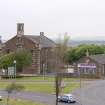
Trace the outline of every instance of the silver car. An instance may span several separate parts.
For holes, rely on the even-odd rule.
[[[58,96],[58,101],[61,102],[73,103],[77,102],[76,101],[75,97],[71,94],[65,94],[61,96]]]

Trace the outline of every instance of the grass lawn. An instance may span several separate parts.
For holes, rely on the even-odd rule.
[[[20,84],[24,86],[25,87],[24,91],[35,92],[51,93],[54,93],[55,91],[55,85],[54,87],[55,82],[55,78],[53,76],[51,77],[47,77],[43,78],[43,76],[37,77],[39,76],[32,76],[34,77],[30,77],[16,78],[15,80],[17,84]],[[80,87],[80,81],[79,83],[80,79],[78,78],[64,78],[63,80],[65,81],[66,85],[65,89],[64,87],[64,92],[71,92],[71,91]],[[11,79],[2,79],[0,82],[0,89],[4,89],[3,90],[5,89],[7,85],[11,84],[11,81],[14,81]],[[82,81],[88,81],[93,80],[95,79],[82,79]]]
[[[10,105],[44,105],[46,104],[36,103],[31,101],[27,101],[18,99],[19,100],[16,99],[12,100],[14,99],[10,99],[9,104]],[[0,105],[7,105],[6,99],[4,99],[4,100],[0,102]]]
[[[24,80],[37,81],[41,81],[45,80],[46,81],[52,82],[56,79],[53,77],[48,77],[38,76],[35,76],[31,77],[25,77],[15,79],[17,80]]]
[[[64,89],[64,93],[67,93],[72,91],[80,87],[80,84],[78,83],[68,83],[66,87]]]
[[[17,84],[20,84],[25,87],[24,91],[38,92],[49,93],[54,93],[55,91],[55,85],[54,87],[55,82],[55,78],[53,77],[47,77],[43,78],[43,76],[37,77],[39,76],[35,76],[33,77],[28,77],[16,78],[15,81],[17,81]],[[69,92],[79,87],[79,82],[75,82],[80,79],[76,78],[64,78],[64,81],[67,82],[66,85],[65,89],[64,87],[64,92]],[[3,90],[5,89],[7,85],[11,84],[11,81],[13,80],[9,79],[2,79],[0,82],[0,89],[4,89]],[[4,81],[5,80],[7,81]]]
[[[55,77],[53,76],[44,76],[46,77],[40,76],[28,76],[30,77],[26,77],[16,78],[16,81],[41,81],[54,82],[55,81]],[[70,82],[73,81],[71,82],[75,81],[79,81],[81,79],[79,77],[75,78],[71,77],[72,78],[64,78],[62,79],[66,82]],[[96,78],[82,78],[83,81],[91,81],[96,80]],[[7,79],[2,79],[5,80],[9,80]]]
[[[55,92],[55,88],[54,83],[46,83],[48,82],[44,83],[39,83],[35,82],[37,83],[33,82],[17,82],[17,84],[20,84],[25,87],[24,91],[38,92],[47,93],[54,93]],[[73,82],[71,83],[66,83],[66,87],[64,88],[64,92],[69,92],[79,87],[79,83],[77,82]],[[3,90],[5,89],[7,85],[11,84],[11,82],[0,82],[0,89],[4,89]]]
[[[55,81],[55,77],[53,76],[44,76],[46,77],[40,76],[34,76],[30,77],[26,77],[16,78],[16,81],[43,81],[54,82]],[[67,81],[65,82],[70,81],[75,81],[79,79],[77,78],[64,78],[64,81]],[[9,80],[7,79],[1,79],[4,80]]]
[[[49,93],[53,93],[55,90],[54,83],[55,85],[55,77],[53,76],[49,77],[47,76],[43,78],[43,76],[34,76],[32,77],[27,77],[17,78],[14,80],[18,82],[17,83],[19,82],[21,84],[25,87],[25,91],[31,91],[40,92]],[[65,82],[69,82],[69,85],[68,83],[65,89],[65,92],[69,91],[73,91],[72,90],[79,87],[79,85],[76,81],[80,80],[77,78],[65,78],[63,79]],[[0,89],[4,89],[7,85],[11,83],[11,79],[2,79],[0,83]],[[3,81],[6,80],[5,82]],[[72,82],[74,83],[71,83]]]

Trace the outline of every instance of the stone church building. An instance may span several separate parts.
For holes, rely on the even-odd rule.
[[[51,40],[44,35],[44,32],[40,32],[40,35],[24,35],[24,23],[18,23],[17,26],[17,35],[16,35],[12,38],[4,43],[3,46],[2,50],[3,54],[6,54],[17,50],[18,49],[22,48],[26,49],[30,51],[32,55],[32,65],[29,67],[23,68],[23,70],[17,70],[18,73],[29,74],[39,74],[44,73],[42,72],[49,73],[54,72],[55,61],[55,57],[53,52],[53,48],[56,47],[56,44]]]

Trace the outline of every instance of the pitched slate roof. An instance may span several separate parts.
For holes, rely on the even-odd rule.
[[[101,64],[105,64],[105,54],[98,54],[96,55],[92,55],[88,57],[90,58],[97,62]]]
[[[25,37],[36,43],[36,42],[39,43],[40,41],[40,36],[36,35],[38,36],[34,35],[24,35],[24,37]]]
[[[41,44],[39,45],[43,48],[44,47],[52,47],[56,45],[54,42],[45,36],[43,35],[38,35],[40,36],[36,35],[38,36],[34,35],[24,35],[25,37],[31,40],[35,43]]]

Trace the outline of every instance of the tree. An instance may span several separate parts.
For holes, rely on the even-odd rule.
[[[67,61],[66,56],[65,56],[68,50],[68,45],[70,37],[69,36],[66,32],[63,37],[62,39],[61,36],[60,36],[56,42],[57,44],[55,50],[56,62],[57,60],[56,64],[56,68],[57,70],[55,71],[60,72],[58,71],[63,72],[64,72],[65,69],[64,68],[65,64],[67,64]],[[59,79],[59,84],[58,89],[59,87],[58,91],[59,89],[59,94],[61,94],[63,88],[62,87],[62,78]]]
[[[105,46],[101,46],[92,44],[90,45],[79,45],[81,46],[71,48],[67,53],[66,56],[69,63],[72,63],[76,61],[85,56],[86,56],[86,53],[88,49],[89,55],[103,54],[105,53]]]
[[[67,53],[68,49],[68,45],[70,37],[69,36],[66,32],[63,37],[62,39],[61,36],[60,36],[56,42],[57,44],[55,49],[57,60],[57,65],[58,65],[57,69],[61,70],[62,66],[63,68],[64,66],[67,62],[65,54]]]
[[[9,105],[10,93],[11,95],[14,91],[17,92],[18,92],[24,89],[24,86],[17,84],[14,82],[12,83],[6,87],[5,91],[6,91],[8,95],[7,96],[7,105]]]
[[[13,65],[14,54],[12,53],[8,54],[5,55],[0,57],[0,68],[8,69],[8,67]]]
[[[17,50],[14,54],[15,55],[14,58],[16,61],[16,65],[18,69],[23,69],[23,68],[28,66],[31,65],[32,61],[32,57],[30,52],[24,49],[19,49],[21,50]]]
[[[77,52],[77,47],[73,47],[75,48],[72,48],[67,52],[65,56],[66,56],[66,58],[69,63],[73,63],[73,62],[77,61],[78,57],[77,53],[76,50]]]
[[[1,57],[0,58],[0,68],[6,69],[7,71],[8,67],[13,66],[14,66],[13,61],[16,60],[16,67],[19,69],[24,69],[22,68],[30,65],[31,65],[32,61],[32,57],[30,52],[25,49],[20,49],[15,52],[12,52],[8,54],[4,55]]]

